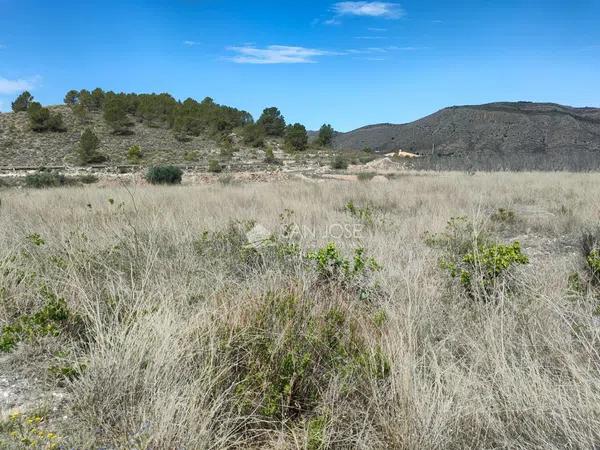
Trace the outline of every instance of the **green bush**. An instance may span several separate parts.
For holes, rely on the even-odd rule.
[[[243,128],[242,132],[243,144],[258,148],[263,147],[265,142],[265,132],[264,128],[257,124],[248,124]]]
[[[340,155],[336,155],[332,161],[331,164],[331,168],[337,170],[344,170],[348,168],[348,162],[344,157]]]
[[[130,147],[129,146],[127,153],[127,159],[131,164],[135,164],[139,163],[142,158],[142,151],[140,146],[138,145],[134,145]]]
[[[19,342],[27,338],[31,339],[37,337],[51,335],[55,336],[60,334],[63,325],[69,318],[69,312],[64,299],[58,297],[46,289],[42,289],[42,294],[45,298],[45,303],[43,307],[35,313],[28,315],[22,315],[12,323],[4,326],[0,334],[0,351],[9,352],[13,350]]]
[[[319,278],[320,284],[324,284],[332,286],[337,290],[341,288],[344,291],[353,295],[357,295],[362,300],[369,300],[380,294],[380,290],[373,281],[373,274],[382,267],[373,258],[367,256],[364,248],[355,248],[353,257],[349,259],[343,256],[334,243],[329,243],[328,245],[313,252],[309,252],[306,256],[307,260],[314,263]]]
[[[265,150],[265,155],[264,162],[268,164],[281,164],[281,160],[280,162],[275,156],[272,149],[270,147]]]
[[[157,166],[149,168],[147,172],[145,178],[149,183],[154,184],[167,184],[169,185],[180,184],[182,180],[183,172],[181,169],[173,166]]]
[[[300,298],[294,294],[270,294],[265,295],[246,315],[247,323],[229,325],[224,331],[223,355],[232,361],[234,394],[240,413],[258,415],[265,424],[274,420],[302,420],[307,417],[315,421],[310,425],[312,449],[323,443],[326,421],[315,414],[319,405],[325,400],[333,383],[344,388],[343,398],[362,398],[361,390],[374,380],[383,380],[388,377],[390,370],[389,361],[377,347],[373,348],[356,330],[360,328],[357,318],[335,305],[321,306],[311,298]]]
[[[27,175],[25,178],[25,186],[32,188],[37,188],[37,189],[53,187],[58,187],[67,184],[67,180],[65,176],[57,172],[41,171],[34,174]]]
[[[42,107],[40,103],[33,101],[27,110],[31,129],[36,132],[52,131],[55,132],[62,132],[66,131],[66,127],[64,125],[62,116],[59,112],[53,113],[48,108]]]
[[[356,206],[353,201],[348,201],[344,207],[344,210],[353,217],[368,225],[373,225],[373,210],[371,206],[367,205],[363,207]]]
[[[458,279],[468,295],[473,298],[477,297],[486,300],[494,295],[497,287],[502,281],[508,281],[507,276],[514,266],[529,264],[529,258],[523,254],[519,241],[508,245],[501,244],[491,241],[484,232],[477,232],[472,224],[463,217],[450,219],[444,233],[426,237],[426,243],[431,246],[440,248],[445,252],[440,261],[441,267],[445,269],[453,279]]]
[[[209,172],[214,173],[221,173],[223,169],[218,160],[214,160],[214,159],[209,161],[208,170]]]

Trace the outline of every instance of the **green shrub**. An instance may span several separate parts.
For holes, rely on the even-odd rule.
[[[340,155],[336,155],[332,161],[331,164],[331,168],[337,170],[344,170],[348,168],[348,161],[344,157]]]
[[[373,273],[377,271],[381,268],[374,258],[366,256],[365,248],[358,248],[354,249],[354,256],[350,259],[344,257],[333,242],[328,245],[313,252],[309,252],[306,257],[308,261],[314,262],[320,282],[334,285],[336,289],[341,287],[348,292],[356,292],[361,300],[366,300],[372,297],[378,291],[377,287],[373,285],[372,278]]]
[[[65,176],[57,172],[43,171],[39,171],[38,173],[27,175],[25,178],[25,186],[38,189],[63,186],[67,184],[67,180]]]
[[[56,336],[60,333],[63,326],[69,318],[69,312],[64,299],[59,298],[47,289],[42,289],[42,294],[45,298],[45,303],[43,307],[35,313],[28,315],[22,315],[12,323],[3,327],[0,336],[0,351],[9,352],[13,350],[19,342],[27,338],[31,339],[37,337],[51,335]]]
[[[516,242],[506,245],[493,242],[483,233],[476,232],[474,226],[462,217],[450,219],[444,233],[426,237],[426,243],[431,246],[440,248],[445,252],[440,261],[441,267],[445,269],[453,279],[458,279],[468,295],[473,298],[478,297],[485,300],[494,295],[496,288],[501,281],[505,281],[512,268],[517,265],[524,265],[529,263],[528,257],[522,253],[520,243]]]
[[[127,153],[127,160],[132,164],[138,164],[142,158],[143,154],[142,153],[141,147],[138,145],[134,145],[130,147],[129,146]]]
[[[243,143],[250,146],[257,148],[263,147],[265,142],[265,132],[264,128],[257,124],[249,124],[244,127],[242,131],[242,135]]]
[[[174,166],[157,166],[149,168],[147,172],[145,178],[149,183],[154,184],[167,184],[169,185],[180,184],[182,180],[183,172],[181,169]]]
[[[247,323],[230,325],[224,331],[224,353],[232,363],[236,401],[240,414],[257,414],[265,423],[284,420],[297,421],[307,417],[313,421],[308,428],[313,449],[323,444],[326,420],[315,415],[317,407],[324,401],[333,382],[344,389],[343,398],[362,398],[361,392],[372,380],[385,379],[389,374],[389,362],[378,348],[371,348],[356,330],[360,328],[357,319],[335,305],[322,307],[313,299],[299,297],[293,294],[278,294],[270,293],[263,297],[246,315]]]
[[[463,256],[462,260],[462,264],[450,263],[446,266],[453,278],[459,276],[462,284],[468,292],[472,293],[475,289],[474,282],[479,284],[478,288],[482,289],[486,292],[495,285],[501,276],[514,265],[519,264],[523,265],[529,263],[528,257],[522,253],[520,244],[517,240],[510,245],[494,244],[482,244],[472,251]]]
[[[272,148],[268,147],[265,151],[265,155],[264,162],[268,164],[281,164],[281,160],[280,162],[274,155]]]
[[[218,160],[214,160],[214,159],[209,161],[208,170],[209,172],[214,173],[221,173],[223,169]]]
[[[287,270],[292,268],[295,263],[301,262],[300,251],[296,243],[281,233],[270,233],[264,230],[259,234],[255,233],[257,224],[253,221],[231,221],[225,229],[214,231],[205,231],[200,238],[193,243],[197,254],[204,263],[219,266],[221,271],[236,278],[243,278],[268,269]]]
[[[33,101],[27,110],[31,129],[36,132],[52,131],[57,132],[62,132],[66,131],[63,121],[62,115],[58,112],[54,113],[47,108],[41,106],[41,104]]]
[[[344,207],[344,210],[348,213],[353,217],[368,225],[373,225],[373,212],[372,207],[368,205],[363,207],[356,206],[353,201],[348,201]]]

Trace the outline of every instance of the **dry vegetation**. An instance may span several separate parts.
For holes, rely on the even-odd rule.
[[[3,328],[0,373],[42,380],[47,391],[62,391],[67,398],[54,411],[51,399],[21,408],[21,417],[6,409],[0,427],[0,446],[17,448],[34,439],[38,448],[374,448],[593,448],[600,445],[600,324],[596,317],[600,299],[593,272],[580,251],[581,235],[600,221],[600,176],[596,174],[441,174],[402,175],[387,183],[349,182],[258,184],[131,188],[63,188],[40,191],[0,190],[0,324]],[[474,258],[471,289],[451,278],[439,260],[459,256],[461,247],[477,254],[482,237],[496,243],[520,242],[525,259],[490,279],[483,259]],[[332,224],[347,224],[357,235],[340,237]],[[267,242],[248,244],[264,235],[252,220],[273,234]],[[449,218],[466,216],[459,228],[446,229]]]

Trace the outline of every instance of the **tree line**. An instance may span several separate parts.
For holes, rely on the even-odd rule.
[[[178,140],[185,141],[197,136],[204,134],[217,138],[226,136],[235,130],[240,130],[243,142],[254,147],[263,147],[267,137],[283,138],[285,144],[290,150],[303,151],[308,147],[309,138],[306,128],[300,123],[288,124],[278,107],[267,107],[256,122],[249,112],[216,103],[210,96],[199,102],[191,98],[179,102],[169,94],[151,94],[117,93],[97,88],[93,90],[71,90],[64,96],[64,103],[70,107],[77,118],[84,124],[88,121],[91,112],[101,113],[103,118],[114,134],[131,134],[135,120],[150,127],[163,127],[171,130]],[[27,111],[32,131],[42,132],[46,131],[57,132],[66,131],[61,112],[52,112],[37,102],[29,92],[24,92],[11,104],[14,112]],[[324,124],[319,131],[316,143],[322,146],[331,146],[335,133],[331,125]]]

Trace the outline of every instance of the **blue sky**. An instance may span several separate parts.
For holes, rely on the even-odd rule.
[[[52,1],[44,0],[0,0],[0,109],[6,111],[15,95],[26,87],[44,104],[61,103],[66,90],[99,87],[113,91],[168,92],[179,98],[212,96],[216,101],[250,111],[256,117],[265,106],[277,105],[290,122],[302,122],[313,130],[326,121],[342,131],[377,122],[402,123],[417,119],[445,106],[507,100],[548,101],[579,106],[600,106],[600,0],[487,0],[451,1],[415,0],[396,2],[189,0]]]

